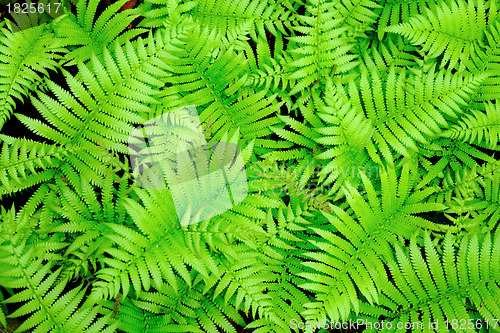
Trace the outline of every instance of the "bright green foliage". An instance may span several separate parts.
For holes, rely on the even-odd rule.
[[[489,148],[494,149],[500,141],[500,105],[495,100],[495,104],[485,103],[486,112],[482,112],[477,110],[471,110],[471,114],[467,116],[442,134],[444,137],[455,138],[460,138],[461,140],[468,141],[477,145],[485,144]]]
[[[387,194],[378,199],[375,189],[364,174],[362,176],[367,192],[368,201],[362,198],[356,189],[348,184],[347,201],[354,212],[353,216],[339,207],[333,206],[333,215],[326,216],[334,229],[341,233],[337,235],[326,228],[310,228],[319,234],[324,241],[310,241],[322,251],[305,254],[316,261],[303,263],[321,273],[325,277],[318,280],[316,273],[301,273],[315,283],[309,282],[302,286],[317,293],[316,299],[322,303],[327,316],[335,322],[347,320],[351,311],[360,312],[359,298],[354,291],[356,285],[363,297],[370,303],[378,302],[380,279],[387,279],[383,263],[393,261],[393,254],[389,245],[398,242],[396,235],[409,239],[414,229],[423,228],[431,230],[439,230],[438,226],[415,214],[431,211],[438,211],[446,207],[437,203],[421,201],[432,193],[431,189],[409,193],[415,180],[404,167],[398,185],[393,168],[390,172],[381,171],[381,190]],[[325,320],[312,309],[307,311],[307,317],[316,321]],[[306,307],[313,306],[306,303]]]
[[[68,150],[57,146],[45,144],[24,139],[16,140],[5,136],[1,154],[2,162],[2,194],[9,194],[35,185],[53,178],[56,172],[53,167],[59,166],[63,155],[68,154]],[[10,146],[6,141],[11,141]]]
[[[275,95],[266,98],[266,91],[255,92],[250,96],[239,96],[235,93],[244,83],[246,79],[245,68],[247,64],[242,53],[238,55],[231,49],[219,54],[213,62],[207,61],[210,57],[209,53],[214,46],[215,33],[209,34],[207,29],[200,31],[199,26],[189,31],[179,42],[183,44],[180,50],[171,52],[172,60],[166,60],[168,70],[175,73],[165,81],[172,84],[163,90],[165,104],[169,103],[172,96],[184,96],[177,103],[181,105],[192,104],[205,109],[200,115],[200,120],[206,123],[210,119],[211,125],[210,129],[214,140],[218,140],[228,131],[233,132],[238,129],[247,138],[261,137],[270,134],[269,126],[276,124],[279,120],[271,114],[276,112],[280,105],[274,101]],[[207,41],[203,44],[199,43],[199,39]],[[232,67],[231,72],[226,69]]]
[[[1,257],[0,261],[2,268],[1,285],[6,288],[15,288],[18,292],[6,299],[4,303],[22,302],[26,303],[8,316],[16,317],[26,315],[31,315],[17,330],[22,331],[36,327],[35,332],[68,332],[72,331],[85,332],[112,332],[117,325],[107,326],[111,314],[98,318],[99,307],[84,310],[77,307],[85,296],[85,286],[82,284],[67,290],[69,279],[62,276],[63,267],[53,270],[54,265],[50,257],[39,255],[44,252],[44,248],[36,250],[26,241],[23,233],[14,233],[14,210],[6,212],[2,212],[2,222]],[[52,238],[48,248],[56,249],[61,247],[54,236]]]
[[[396,261],[388,265],[392,278],[381,284],[382,290],[382,298],[376,308],[367,305],[363,310],[366,314],[381,313],[395,326],[400,322],[418,322],[417,317],[427,322],[437,323],[436,328],[441,327],[443,332],[459,328],[465,321],[468,329],[480,331],[483,321],[477,318],[484,318],[484,326],[487,321],[493,323],[500,314],[500,309],[497,304],[485,300],[493,300],[498,292],[498,285],[489,281],[499,281],[500,273],[498,269],[500,258],[500,237],[498,233],[494,236],[488,233],[479,236],[476,234],[462,239],[457,251],[454,246],[454,237],[449,232],[442,242],[443,254],[439,255],[435,246],[428,233],[424,233],[424,257],[421,247],[417,245],[417,235],[411,238],[409,248],[406,252],[399,244],[395,243],[395,251]],[[415,325],[411,331],[418,332],[425,332],[426,328]],[[388,332],[393,330],[386,329],[372,330],[367,332]],[[479,316],[470,312],[471,307],[479,310]],[[486,331],[497,331],[490,326]]]
[[[15,104],[14,98],[22,99],[35,89],[37,83],[40,83],[40,73],[47,75],[47,70],[56,68],[58,62],[54,61],[60,57],[56,52],[64,52],[64,49],[57,47],[57,40],[50,32],[42,26],[19,33],[15,37],[12,32],[4,28],[1,29],[2,44],[0,44],[0,126],[2,126],[9,118]]]
[[[385,29],[385,31],[398,33],[408,37],[410,41],[414,44],[423,46],[422,51],[428,52],[428,57],[435,57],[442,54],[443,56],[442,62],[445,66],[449,61],[449,65],[452,69],[457,66],[458,62],[469,58],[473,51],[473,43],[482,38],[487,25],[485,2],[479,1],[477,8],[472,1],[467,2],[463,1],[452,1],[449,7],[444,1],[437,5],[433,10],[426,8],[425,15],[420,15],[410,18],[407,23],[402,23],[396,26]],[[491,13],[495,13],[495,7]],[[490,24],[495,22],[489,21]],[[497,17],[493,16],[493,20]]]
[[[117,12],[127,0],[121,0],[108,7],[97,19],[95,16],[99,2],[82,0],[84,1],[78,1],[77,6],[76,16],[63,16],[59,18],[54,30],[54,34],[58,37],[59,42],[69,51],[64,58],[71,64],[85,61],[89,59],[93,53],[100,55],[106,48],[116,44],[122,45],[126,42],[145,31],[141,29],[130,30],[125,32],[123,31],[138,15],[131,11]]]
[[[327,76],[333,71],[335,71],[335,66],[339,66],[337,72],[343,72],[353,68],[355,64],[354,60],[355,56],[347,53],[351,47],[347,38],[343,37],[343,33],[348,29],[348,26],[339,24],[340,18],[335,19],[335,15],[341,16],[341,11],[334,10],[335,6],[334,2],[312,1],[310,5],[306,5],[306,12],[310,15],[299,15],[300,24],[293,29],[301,35],[287,38],[296,44],[290,53],[296,59],[288,65],[297,69],[289,77],[298,80],[297,84],[291,89],[290,94],[294,94],[313,84],[315,81]]]
[[[258,332],[327,332],[325,324],[364,320],[367,332],[394,331],[398,323],[414,322],[413,332],[459,332],[463,322],[470,332],[497,332],[500,328],[500,220],[500,18],[497,0],[158,0],[118,1],[80,0],[71,11],[44,25],[12,34],[8,19],[0,24],[0,325],[7,326],[14,317],[23,323],[16,332]],[[206,200],[216,209],[220,191],[211,186],[241,175],[247,179],[248,196],[230,209],[196,223]],[[157,136],[146,142],[155,154],[134,165],[128,160],[130,134],[163,115],[178,132],[152,126],[147,129]],[[206,147],[180,153],[169,143],[182,141],[192,132],[202,131],[207,143],[226,142],[230,148],[215,148],[211,158],[196,160]],[[201,122],[183,132],[184,120],[171,111],[194,105]],[[227,167],[224,177],[197,180],[215,167]],[[149,172],[149,183],[137,181],[140,170]],[[381,322],[392,323],[394,330],[369,326]],[[192,180],[198,181],[198,190],[188,188]],[[167,131],[173,140],[158,141]],[[232,159],[241,150],[241,160]]]

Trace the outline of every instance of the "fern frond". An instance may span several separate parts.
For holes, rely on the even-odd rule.
[[[68,280],[61,278],[61,268],[54,269],[54,262],[46,262],[39,255],[36,244],[28,244],[19,234],[6,232],[2,234],[0,244],[2,254],[0,260],[4,269],[0,282],[2,286],[12,288],[22,288],[23,290],[8,298],[5,302],[10,303],[24,303],[16,310],[7,317],[18,317],[26,315],[31,315],[18,329],[19,332],[35,327],[34,332],[62,332],[66,331],[95,332],[96,329],[103,332],[113,332],[117,323],[111,324],[111,314],[98,318],[99,305],[85,310],[77,309],[85,297],[85,289],[83,285],[78,286],[67,291],[65,289],[68,285]]]
[[[147,38],[148,44],[146,47],[141,39],[134,50],[131,43],[127,42],[124,48],[115,44],[115,57],[106,48],[101,62],[95,55],[91,57],[91,62],[87,65],[79,63],[80,72],[79,79],[66,72],[66,80],[70,90],[69,92],[53,82],[46,84],[58,100],[53,99],[51,95],[39,92],[38,99],[33,98],[33,103],[42,115],[52,126],[48,125],[20,114],[16,115],[26,126],[41,136],[67,147],[85,147],[84,155],[76,156],[65,166],[71,183],[77,187],[79,183],[78,171],[72,172],[70,166],[77,170],[87,170],[81,174],[89,177],[94,184],[101,184],[103,174],[106,168],[102,168],[104,159],[109,159],[109,155],[102,153],[103,149],[124,153],[129,152],[124,144],[133,128],[132,124],[141,123],[153,111],[148,105],[160,104],[154,97],[164,83],[159,80],[158,74],[169,75],[160,70],[162,63],[159,59],[165,56],[176,38],[187,26],[157,32]]]
[[[455,125],[441,134],[441,136],[449,138],[467,141],[472,144],[479,144],[483,142],[491,149],[495,149],[500,141],[500,106],[497,101],[495,104],[485,103],[486,112],[482,112],[477,110],[472,110],[471,114],[467,115]]]
[[[418,317],[422,325],[413,327],[412,332],[425,332],[429,330],[430,322],[436,323],[433,328],[446,328],[446,331],[458,330],[459,325],[453,323],[486,322],[493,322],[500,314],[500,310],[496,301],[500,295],[500,267],[499,234],[476,234],[463,238],[455,249],[454,238],[451,233],[446,234],[442,247],[442,255],[438,255],[438,250],[427,232],[424,235],[424,242],[425,256],[422,255],[422,248],[416,244],[416,237],[412,237],[408,253],[400,245],[395,244],[396,261],[387,263],[393,280],[385,282],[380,300],[380,305],[376,306],[387,319],[395,327],[397,322],[415,322]],[[370,332],[387,332],[392,331],[385,328],[376,330],[366,330]],[[481,328],[469,325],[468,328],[475,331]],[[373,306],[366,311],[374,312]],[[491,330],[495,324],[486,329]]]
[[[300,198],[301,202],[320,210],[331,212],[331,208],[325,203],[336,195],[341,186],[332,187],[327,186],[319,180],[317,172],[322,166],[314,160],[305,157],[301,159],[299,164],[295,166],[291,166],[284,163],[280,165],[277,162],[263,161],[254,166],[259,169],[257,180],[252,178],[249,187],[267,195],[273,198],[287,196],[295,198]]]
[[[183,332],[326,333],[325,324],[364,320],[370,333],[371,323],[397,323],[424,323],[413,331],[435,331],[428,323],[439,322],[439,332],[454,331],[453,319],[481,322],[484,327],[467,329],[489,332],[500,311],[495,301],[500,297],[500,165],[498,155],[500,136],[500,65],[500,10],[498,0],[217,0],[72,0],[64,6],[67,13],[42,26],[12,35],[0,21],[0,324],[11,318],[25,319],[18,331],[51,332]]]
[[[386,32],[397,33],[409,38],[414,45],[423,45],[422,51],[427,53],[428,57],[435,58],[443,53],[443,66],[449,63],[449,68],[455,68],[458,63],[470,58],[473,48],[473,43],[479,40],[483,37],[487,24],[486,20],[485,5],[482,0],[476,5],[472,2],[467,3],[462,0],[451,1],[450,5],[443,1],[432,10],[425,8],[425,15],[420,15],[409,18],[408,22],[385,28]]]
[[[353,60],[357,57],[348,53],[352,46],[343,34],[348,28],[340,24],[341,18],[336,17],[335,3],[321,0],[315,0],[306,6],[306,11],[305,15],[297,15],[301,25],[292,28],[301,34],[300,36],[294,36],[287,38],[295,44],[289,44],[288,48],[290,53],[297,57],[288,65],[293,72],[289,77],[298,81],[291,90],[289,94],[293,95],[325,77],[329,76],[333,69],[338,73],[349,71],[357,65]]]
[[[6,327],[7,329],[7,322],[5,313],[6,309],[5,310],[6,306],[4,305],[0,307],[0,322],[5,330]],[[2,290],[0,290],[0,301],[2,301],[2,304],[5,299]]]
[[[300,245],[308,242],[305,238],[306,228],[311,224],[308,220],[312,215],[298,206],[296,212],[290,204],[286,210],[269,211],[266,221],[266,230],[268,237],[258,250],[264,254],[262,259],[267,265],[266,270],[262,272],[266,289],[266,295],[270,296],[273,301],[266,314],[248,324],[246,328],[257,328],[255,332],[282,332],[291,321],[302,321],[300,313],[304,310],[303,305],[309,301],[309,297],[297,286],[306,281],[298,276],[304,269],[302,265],[303,259],[301,255],[305,252]]]
[[[233,133],[239,128],[243,137],[247,139],[263,137],[271,133],[269,127],[276,124],[280,121],[271,114],[280,108],[280,103],[275,102],[276,94],[266,97],[266,90],[258,91],[241,96],[238,91],[246,81],[246,72],[247,66],[242,54],[237,55],[231,50],[227,50],[212,63],[207,55],[214,47],[214,34],[205,30],[201,32],[198,25],[183,38],[183,45],[181,49],[171,52],[176,57],[170,57],[167,63],[174,75],[165,81],[173,85],[165,89],[162,94],[167,101],[173,95],[185,96],[179,100],[178,105],[194,105],[201,109],[200,120],[206,124],[210,118],[212,125],[213,140],[220,140],[224,133],[229,131]],[[235,65],[232,69],[229,65]],[[201,45],[200,40],[204,41]]]
[[[197,1],[182,0],[184,1],[174,0],[145,0],[137,9],[139,14],[145,18],[137,25],[140,27],[149,27],[147,28],[170,26],[181,23],[181,21],[192,20],[189,13],[197,4]]]
[[[58,20],[53,23],[56,36],[64,47],[71,50],[64,58],[68,65],[72,65],[89,60],[92,54],[99,56],[103,53],[105,49],[110,47],[114,44],[123,45],[135,37],[148,30],[140,28],[133,29],[123,32],[126,28],[133,20],[139,16],[134,9],[117,12],[128,0],[120,0],[107,7],[96,20],[95,16],[99,0],[83,0],[77,2],[77,12],[76,16],[71,13],[67,16],[63,16]]]
[[[371,0],[343,0],[338,2],[335,8],[336,12],[335,17],[341,19],[341,24],[346,26],[350,28],[358,26],[362,24],[368,24],[375,23],[379,15],[371,10],[374,9],[384,8],[376,2]]]
[[[174,290],[166,285],[156,292],[148,292],[143,294],[140,300],[132,300],[132,303],[139,308],[154,313],[161,315],[153,319],[149,324],[152,330],[147,330],[147,332],[163,331],[163,325],[167,325],[167,332],[169,327],[179,332],[184,327],[191,327],[190,332],[221,332],[236,333],[235,323],[241,325],[244,323],[243,319],[236,309],[228,304],[220,297],[214,297],[212,292],[204,292],[202,284],[199,283],[191,288],[184,288],[179,291],[178,297],[172,297]],[[133,332],[128,329],[127,332]]]
[[[225,268],[223,275],[219,277],[213,276],[207,282],[207,289],[215,287],[214,296],[224,295],[225,304],[235,304],[236,309],[241,309],[247,312],[251,311],[255,320],[247,325],[246,329],[255,328],[257,332],[281,332],[287,329],[290,320],[300,320],[304,303],[309,299],[297,286],[303,279],[297,276],[303,270],[300,254],[304,252],[298,244],[307,242],[299,237],[310,223],[307,218],[312,216],[307,210],[303,210],[297,205],[297,210],[293,211],[291,205],[287,209],[269,210],[265,222],[266,236],[261,239],[261,243],[250,253],[242,247],[236,258],[221,262],[221,266]],[[295,242],[296,245],[290,245],[290,241]]]
[[[51,145],[30,140],[24,139],[17,139],[1,136],[4,140],[0,156],[0,195],[14,193],[52,179],[57,172],[56,168],[61,165],[61,161],[70,153],[75,152],[76,148],[65,148],[61,146]]]
[[[435,145],[428,156],[419,158],[423,167],[422,174],[423,180],[418,184],[418,188],[422,188],[433,180],[437,180],[435,176],[443,177],[442,174],[453,174],[475,168],[478,162],[496,163],[495,162],[494,158],[486,154],[478,148],[460,140],[453,140],[445,138],[441,138],[434,141]],[[435,161],[432,162],[426,157],[431,157],[429,158]]]
[[[486,78],[488,74],[481,74],[474,76],[465,74],[453,76],[450,71],[440,71],[436,74],[433,68],[428,74],[408,76],[414,80],[414,84],[407,83],[407,76],[403,70],[399,75],[394,69],[390,70],[385,88],[378,73],[373,71],[370,76],[363,72],[360,82],[363,103],[362,107],[374,126],[373,140],[384,159],[390,163],[394,160],[390,147],[400,154],[406,156],[418,151],[417,142],[428,145],[431,138],[448,126],[447,118],[451,117],[455,118],[463,112],[461,106],[466,105],[466,101]],[[355,100],[360,100],[356,93],[349,95]],[[374,159],[374,153],[369,154]],[[385,98],[382,91],[386,91]]]
[[[358,170],[369,168],[368,163],[370,154],[376,162],[375,149],[370,141],[374,131],[372,123],[362,112],[361,108],[353,106],[340,89],[335,89],[331,80],[327,80],[325,95],[326,106],[322,107],[318,115],[323,121],[326,126],[319,126],[314,130],[322,135],[314,140],[323,146],[325,150],[316,155],[316,158],[329,161],[321,170],[319,174],[320,179],[324,180],[325,184],[331,184],[334,180],[338,179],[341,185],[347,178],[354,182],[354,178],[358,177]]]
[[[445,173],[441,183],[433,186],[437,188],[436,192],[432,195],[437,201],[446,203],[449,208],[446,212],[449,219],[454,222],[454,226],[449,227],[453,232],[457,232],[462,229],[464,234],[494,230],[500,220],[500,207],[499,203],[500,199],[498,192],[499,185],[500,165],[497,163],[486,163],[480,167],[464,168],[454,173],[450,171]]]
[[[442,210],[446,206],[423,200],[432,193],[431,189],[410,193],[415,178],[408,171],[407,167],[403,167],[399,182],[394,169],[381,170],[381,198],[367,177],[362,175],[367,194],[368,201],[359,195],[358,191],[347,183],[346,190],[346,198],[354,212],[353,216],[339,207],[332,206],[333,214],[323,213],[332,225],[328,231],[323,228],[311,228],[323,239],[319,241],[310,241],[322,252],[311,252],[304,255],[314,260],[303,263],[318,272],[299,274],[310,281],[301,286],[316,293],[316,302],[307,304],[308,310],[303,313],[311,321],[323,321],[325,313],[334,322],[346,320],[353,309],[356,314],[360,311],[360,300],[355,290],[359,290],[360,294],[371,304],[378,301],[379,292],[377,288],[380,279],[385,278],[383,263],[392,257],[390,243],[397,242],[396,234],[408,239],[420,226],[433,230],[440,229],[429,221],[415,215],[425,211]]]
[[[176,316],[178,310],[187,319],[192,313],[191,307],[194,300],[191,297],[186,300],[187,306],[182,303],[185,292],[178,294],[182,297],[176,297],[172,299],[171,295],[166,295],[157,293],[145,293],[147,301],[134,302],[129,298],[122,299],[120,294],[115,299],[106,301],[103,308],[108,312],[112,312],[114,317],[118,319],[119,324],[117,329],[129,333],[141,332],[150,333],[178,333],[183,332],[204,333],[199,329],[197,325],[181,324],[174,323]],[[161,290],[167,290],[164,286]],[[170,311],[170,305],[172,305],[172,311]]]
[[[385,28],[389,25],[395,25],[408,22],[410,17],[413,17],[425,13],[425,9],[429,8],[436,4],[436,0],[383,0],[379,3],[383,6],[378,22],[378,37],[381,41],[384,36]]]
[[[287,62],[281,57],[277,56],[274,58],[267,58],[269,63],[270,64],[258,62],[258,68],[255,68],[249,76],[245,85],[255,88],[260,88],[265,90],[269,89],[274,92],[279,91],[285,92],[290,83],[288,79],[289,72],[286,72],[283,64]]]
[[[381,74],[389,71],[393,66],[397,70],[400,68],[410,68],[415,66],[417,59],[413,53],[416,51],[416,47],[404,43],[403,37],[397,35],[393,35],[384,39],[377,44],[375,42],[369,51],[364,49],[361,53],[363,60],[360,65],[361,68],[366,67],[367,72],[370,72],[376,69]]]
[[[88,279],[92,279],[92,273],[100,264],[106,249],[112,247],[113,241],[105,237],[111,231],[105,223],[127,223],[126,211],[121,202],[128,198],[125,182],[120,183],[115,190],[116,181],[118,177],[114,174],[109,174],[104,177],[104,182],[102,188],[95,188],[84,179],[81,180],[81,185],[74,188],[67,187],[61,178],[56,181],[57,186],[54,191],[56,195],[51,197],[51,201],[48,205],[55,216],[52,221],[44,217],[40,218],[40,229],[44,232],[58,236],[67,242],[60,254],[65,261],[62,275],[72,278],[81,277]]]
[[[94,284],[92,292],[88,299],[90,303],[115,297],[119,292],[126,298],[129,294],[139,296],[144,291],[149,291],[150,287],[160,288],[166,280],[175,290],[179,283],[177,273],[185,283],[191,286],[192,278],[187,268],[188,265],[203,275],[207,276],[207,266],[212,268],[216,266],[208,264],[209,258],[204,258],[204,262],[185,246],[183,232],[177,218],[172,200],[168,192],[155,190],[148,192],[136,188],[136,192],[142,201],[142,205],[138,202],[129,198],[123,204],[135,225],[135,228],[116,223],[108,223],[107,226],[113,231],[105,236],[114,241],[118,247],[105,248],[110,257],[101,259],[105,267],[97,272],[98,279]]]
[[[257,0],[211,0],[207,1],[198,1],[196,6],[190,13],[196,21],[200,22],[202,30],[206,28],[219,31],[225,34],[248,22],[252,24],[250,34],[253,40],[258,40],[257,34],[264,38],[266,30],[275,36],[279,34],[288,35],[287,29],[291,31],[294,20],[292,12],[283,7],[281,3],[271,3],[267,1]]]
[[[34,90],[36,82],[41,82],[43,76],[48,76],[48,70],[54,70],[57,66],[57,61],[60,57],[59,52],[64,52],[64,49],[59,47],[57,40],[47,28],[43,26],[39,26],[34,28],[16,33],[11,32],[5,28],[1,28],[0,45],[0,129],[9,118],[15,104],[14,97],[22,101],[24,96],[28,95],[30,91]]]
[[[500,23],[497,19],[493,24],[489,24],[485,32],[484,41],[479,41],[474,44],[474,48],[470,58],[464,61],[464,65],[470,72],[475,73],[487,72],[491,75],[483,82],[476,94],[475,100],[480,101],[491,101],[499,98],[500,92],[497,83],[499,79],[500,61]],[[495,4],[493,0],[489,9],[490,13],[495,13],[498,9],[493,8]],[[482,103],[479,103],[478,107],[482,107]]]

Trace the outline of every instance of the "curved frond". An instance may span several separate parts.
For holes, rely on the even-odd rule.
[[[442,70],[436,73],[432,68],[429,73],[421,75],[411,74],[407,75],[405,71],[401,71],[398,75],[393,67],[389,73],[385,85],[378,73],[374,71],[369,75],[363,72],[360,81],[360,91],[364,109],[367,116],[372,122],[375,129],[372,138],[376,146],[385,160],[391,164],[394,159],[393,151],[404,156],[410,156],[418,151],[417,142],[428,145],[431,138],[448,126],[448,118],[455,118],[464,113],[462,109],[482,82],[487,78],[487,74],[480,74],[476,76],[468,74],[458,74],[454,75],[449,71]],[[358,100],[357,92],[353,86],[350,91],[350,98]]]
[[[63,52],[50,30],[43,26],[39,26],[34,28],[13,33],[5,28],[1,28],[0,45],[0,129],[9,118],[13,110],[15,103],[14,97],[21,100],[35,89],[36,83],[42,81],[41,76],[48,76],[48,70],[55,69],[57,66],[56,60],[61,56],[57,52]]]
[[[435,323],[432,328],[450,331],[458,331],[461,325],[472,331],[480,330],[485,322],[491,323],[485,330],[499,328],[496,319],[500,314],[500,309],[496,301],[500,295],[500,269],[499,233],[494,236],[489,233],[482,235],[475,234],[464,238],[456,247],[451,233],[446,234],[442,247],[442,255],[438,250],[428,234],[424,233],[425,257],[413,236],[408,252],[395,243],[396,260],[388,263],[392,279],[386,282],[382,290],[383,295],[376,311],[371,307],[365,308],[366,314],[375,311],[386,317],[385,322],[391,322],[394,328],[398,322],[407,322],[418,323],[412,328],[413,332],[428,332],[431,323]],[[387,324],[384,329],[366,330],[370,332],[390,332]],[[481,326],[475,326],[480,322]]]
[[[306,14],[297,16],[301,24],[292,28],[301,35],[295,36],[287,38],[292,42],[294,42],[293,47],[289,47],[289,51],[294,57],[293,61],[288,64],[293,72],[289,77],[298,81],[291,90],[289,94],[292,95],[310,86],[328,76],[333,72],[340,73],[353,69],[356,65],[354,61],[356,56],[348,53],[352,46],[344,35],[347,27],[340,24],[343,18],[336,17],[335,3],[321,0],[315,0],[306,6]]]
[[[254,91],[252,96],[248,91],[244,95],[237,92],[245,83],[247,75],[247,65],[242,54],[237,54],[231,50],[225,50],[214,62],[210,60],[209,53],[214,46],[214,34],[206,30],[200,31],[198,25],[183,38],[181,48],[172,52],[173,57],[167,61],[170,71],[177,73],[166,80],[171,86],[163,90],[162,95],[165,103],[169,102],[173,96],[181,96],[176,105],[194,105],[201,110],[200,119],[203,123],[211,123],[212,140],[220,140],[227,131],[234,133],[238,128],[245,139],[251,139],[265,136],[271,133],[269,127],[276,124],[280,121],[272,114],[278,110],[281,105],[276,101],[276,94],[266,97],[267,90]]]
[[[17,330],[22,331],[36,327],[35,332],[62,332],[66,331],[91,332],[98,330],[102,332],[113,332],[117,323],[112,323],[110,314],[98,317],[100,305],[84,310],[78,307],[82,305],[85,295],[86,289],[83,284],[70,289],[68,279],[61,277],[62,268],[54,268],[54,262],[44,260],[40,255],[40,250],[36,244],[30,244],[23,239],[20,234],[7,232],[2,233],[0,242],[1,254],[0,261],[3,271],[0,281],[2,286],[10,288],[19,288],[23,290],[5,300],[6,303],[24,303],[15,311],[7,316],[12,317],[29,316]],[[13,223],[7,220],[3,223]]]
[[[471,115],[467,115],[455,125],[448,130],[442,133],[440,136],[467,141],[472,144],[472,143],[479,144],[484,141],[487,146],[491,149],[495,149],[500,141],[500,106],[497,101],[495,104],[487,103],[485,104],[486,112],[484,112],[473,110]]]
[[[298,274],[310,281],[300,286],[316,293],[316,301],[306,304],[307,310],[304,314],[307,320],[320,322],[327,317],[334,322],[347,320],[351,312],[359,313],[363,298],[371,304],[379,302],[380,281],[387,279],[383,262],[391,261],[393,254],[389,245],[398,242],[396,235],[409,239],[418,228],[423,227],[433,230],[440,230],[439,226],[417,215],[419,213],[442,210],[445,206],[440,204],[423,201],[432,193],[431,189],[415,192],[409,192],[415,179],[404,166],[399,182],[393,169],[380,171],[381,187],[380,197],[366,175],[362,175],[367,194],[367,200],[361,196],[355,188],[347,183],[346,190],[346,198],[355,214],[351,214],[339,207],[332,206],[333,214],[323,213],[331,223],[331,229],[311,228],[321,237],[320,241],[310,241],[313,245],[322,251],[304,254],[312,260],[304,262],[305,266],[314,269],[315,273]],[[354,290],[359,290],[359,296]]]
[[[425,8],[425,15],[420,15],[409,18],[408,22],[385,28],[386,32],[398,33],[408,38],[415,45],[423,45],[422,51],[432,58],[443,55],[443,65],[449,64],[449,68],[455,68],[459,62],[469,59],[473,50],[473,43],[479,40],[483,37],[487,24],[485,3],[481,0],[476,5],[471,0],[467,3],[462,0],[452,1],[450,5],[443,1],[432,10]]]
[[[138,28],[123,32],[133,20],[139,16],[135,10],[125,10],[119,13],[118,11],[128,0],[120,0],[107,7],[98,18],[95,17],[100,0],[82,0],[77,2],[77,15],[70,14],[63,16],[54,22],[55,35],[64,47],[72,49],[64,58],[68,65],[86,61],[90,58],[92,54],[101,55],[105,49],[110,47],[115,43],[122,45],[147,30]]]
[[[14,139],[3,136],[7,140],[3,142],[0,158],[0,195],[7,194],[11,194],[52,179],[56,173],[55,169],[60,165],[62,160],[70,153],[76,150],[73,148],[65,148],[61,146],[50,145],[25,139]]]

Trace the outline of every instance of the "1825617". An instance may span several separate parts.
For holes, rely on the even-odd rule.
[[[8,20],[13,32],[16,32],[40,26],[50,22],[68,12],[72,3],[77,3],[77,0],[0,0],[0,5],[2,8],[3,13]]]
[[[25,14],[31,13],[32,14],[36,13],[40,14],[47,13],[58,13],[61,8],[62,3],[8,3],[7,8],[9,13],[13,13],[20,14],[20,13]]]

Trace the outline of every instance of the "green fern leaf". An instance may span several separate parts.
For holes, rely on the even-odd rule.
[[[486,113],[475,110],[473,110],[471,115],[466,115],[463,120],[460,121],[449,129],[441,134],[444,137],[463,140],[472,143],[478,144],[484,141],[487,146],[491,149],[496,148],[500,139],[500,107],[497,102],[494,104],[486,103]]]
[[[83,0],[78,2],[76,18],[73,14],[66,15],[61,17],[53,23],[56,36],[61,42],[64,47],[72,50],[63,58],[67,61],[67,65],[73,65],[77,63],[86,61],[90,58],[92,54],[101,55],[107,47],[111,47],[115,43],[122,45],[147,30],[139,28],[124,32],[125,28],[136,18],[139,16],[135,10],[127,10],[117,13],[117,12],[128,0],[120,0],[107,7],[96,20],[95,17],[99,0]]]
[[[301,15],[297,17],[302,25],[294,27],[294,30],[302,34],[301,36],[294,36],[287,38],[293,43],[294,47],[290,47],[290,53],[297,56],[289,65],[293,73],[288,77],[298,81],[291,90],[289,94],[292,95],[302,90],[330,74],[335,66],[336,73],[340,73],[350,70],[357,65],[353,60],[357,57],[347,53],[352,46],[347,41],[342,34],[348,29],[340,24],[341,18],[335,17],[334,3],[320,0],[314,0],[311,4],[306,6],[306,15]]]
[[[432,10],[425,8],[425,15],[420,15],[409,18],[408,22],[402,23],[398,25],[385,28],[385,32],[391,32],[400,34],[410,39],[414,45],[423,45],[422,52],[427,52],[428,56],[433,58],[443,54],[443,65],[449,64],[449,68],[454,68],[459,61],[463,61],[470,58],[473,47],[473,43],[483,37],[487,24],[485,10],[485,5],[483,1],[479,1],[477,5],[472,2],[467,3],[462,0],[457,1],[451,1],[450,7],[446,2],[442,2]]]
[[[495,301],[499,295],[498,285],[500,280],[499,272],[500,258],[498,248],[499,235],[493,236],[488,233],[481,235],[475,234],[469,237],[465,237],[459,245],[457,251],[454,246],[454,238],[449,232],[445,237],[443,247],[443,254],[440,256],[428,233],[424,233],[425,259],[421,253],[421,249],[416,242],[416,237],[412,238],[409,250],[409,257],[400,245],[395,245],[397,261],[388,263],[393,280],[385,283],[383,290],[384,295],[379,306],[387,317],[386,321],[391,322],[394,328],[398,322],[417,321],[412,319],[420,318],[420,325],[415,326],[412,331],[417,332],[427,332],[432,322],[435,329],[446,330],[456,330],[464,323],[475,323],[467,327],[471,330],[481,329],[474,324],[478,322],[494,322],[500,311]],[[465,297],[470,301],[471,308],[466,307]],[[383,329],[376,332],[388,332],[392,330]],[[375,332],[372,328],[369,332]]]
[[[21,100],[36,88],[36,83],[44,80],[40,77],[48,76],[48,70],[54,70],[57,66],[56,60],[61,56],[56,53],[65,51],[60,47],[57,41],[48,29],[44,25],[14,34],[5,28],[1,28],[0,45],[0,129],[4,124],[8,120],[15,104],[14,97]]]

